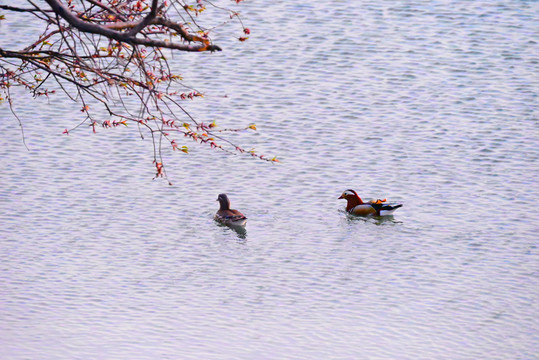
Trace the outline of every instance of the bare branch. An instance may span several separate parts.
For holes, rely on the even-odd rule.
[[[24,128],[21,120],[17,115],[15,111],[14,112],[13,104],[9,88],[7,88],[8,99],[10,106],[9,106],[12,113],[17,120],[19,124],[19,126],[21,130],[21,134],[23,143],[26,149],[29,151],[29,149],[26,143],[25,133],[24,132]]]
[[[5,5],[0,5],[0,9],[17,12],[42,12],[44,11],[36,8],[33,9],[31,8],[21,8]],[[53,10],[44,10],[48,12],[53,12]]]

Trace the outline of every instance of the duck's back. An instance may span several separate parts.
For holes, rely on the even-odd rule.
[[[245,223],[247,219],[245,215],[243,215],[240,211],[233,209],[229,209],[225,210],[218,210],[215,216],[217,220],[222,222],[226,224],[241,225]]]

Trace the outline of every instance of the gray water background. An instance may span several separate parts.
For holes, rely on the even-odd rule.
[[[207,96],[187,104],[192,114],[201,121],[215,121],[223,128],[257,124],[259,130],[230,135],[235,142],[282,160],[277,166],[245,156],[230,156],[189,142],[190,154],[164,152],[172,187],[154,177],[151,142],[141,140],[135,128],[90,131],[82,128],[66,137],[61,131],[80,122],[80,107],[59,96],[34,100],[18,92],[17,114],[23,119],[29,151],[23,146],[18,125],[4,102],[0,108],[0,357],[4,359],[537,359],[539,346],[538,212],[538,1],[324,1],[247,1],[239,7],[252,34],[244,44],[224,30],[214,35],[225,51],[211,54],[176,54],[173,61],[184,78]],[[343,213],[344,202],[336,198],[349,187],[366,198],[385,198],[404,203],[391,220],[353,219]],[[234,206],[249,216],[245,235],[216,224],[212,218],[218,193],[227,192]],[[0,44],[13,46],[37,34],[28,22],[10,16],[0,23]]]

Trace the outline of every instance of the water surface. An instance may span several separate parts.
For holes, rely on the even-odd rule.
[[[277,155],[282,164],[273,165],[244,156],[231,156],[188,143],[191,154],[165,153],[172,186],[153,178],[151,142],[141,141],[135,128],[102,130],[95,135],[83,129],[68,136],[61,133],[79,122],[79,108],[59,96],[35,101],[21,95],[16,110],[23,119],[29,151],[22,145],[19,127],[6,105],[1,105],[0,176],[0,354],[8,359],[536,359],[539,342],[537,219],[535,208],[538,202],[537,39],[537,1],[461,1],[357,2],[336,0],[325,2],[246,2],[240,7],[252,35],[244,44],[223,32],[214,35],[225,51],[212,54],[178,54],[172,62],[206,96],[188,105],[192,115],[204,121],[215,121],[224,128],[256,123],[260,131],[235,134],[231,139],[265,154]],[[404,207],[387,220],[349,218],[338,195],[351,187],[363,196],[404,202]],[[227,192],[234,206],[249,216],[245,235],[216,224],[212,218],[218,193]],[[18,37],[31,31],[9,18],[0,24],[1,44],[17,44]]]

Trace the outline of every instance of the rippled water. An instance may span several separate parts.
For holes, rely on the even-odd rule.
[[[537,107],[538,75],[537,24],[539,4],[533,1],[333,1],[321,2],[250,1],[240,7],[252,37],[243,44],[222,33],[215,40],[226,50],[221,53],[176,55],[175,61],[184,76],[207,95],[188,107],[197,118],[230,127],[257,123],[259,132],[234,134],[234,141],[282,159],[276,166],[246,157],[231,156],[191,145],[191,155],[167,153],[168,173],[175,186],[152,180],[151,143],[140,140],[135,129],[116,129],[92,134],[83,130],[67,136],[60,134],[79,120],[78,108],[55,96],[50,102],[23,100],[16,107],[24,121],[29,153],[22,144],[18,126],[5,104],[1,105],[0,176],[0,354],[6,359],[537,359],[539,340],[537,221],[538,130]],[[361,195],[404,202],[404,206],[388,221],[348,218],[338,197],[346,188],[355,188]],[[250,217],[244,235],[213,222],[217,193],[227,192],[234,206]],[[7,19],[0,24],[1,43],[17,41],[21,23]]]

